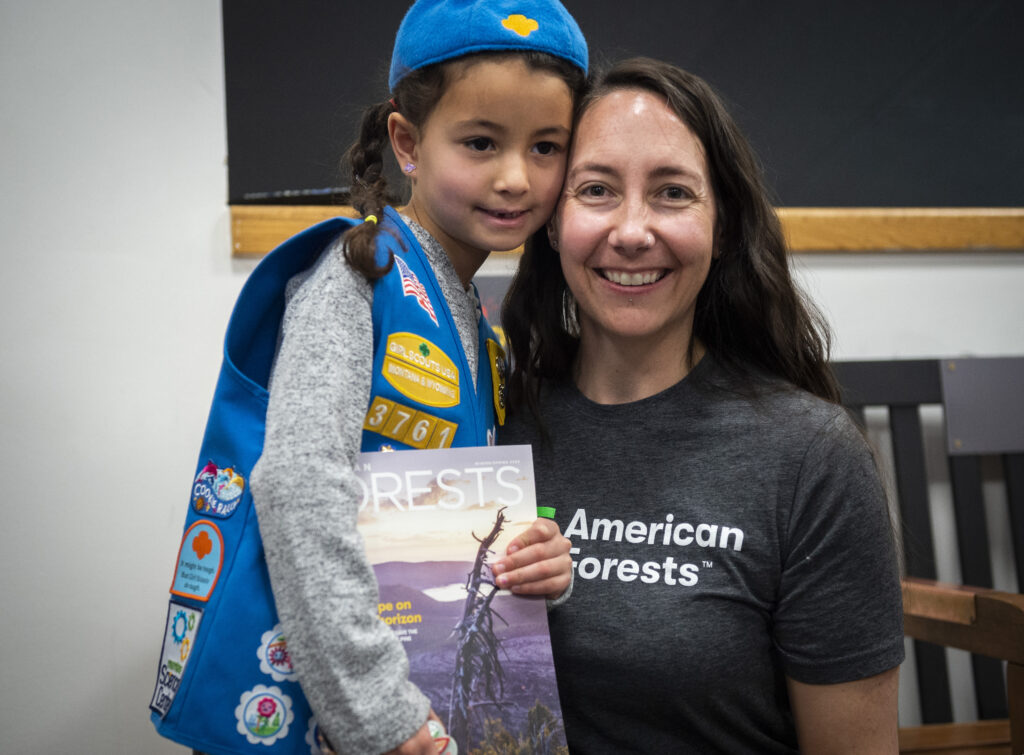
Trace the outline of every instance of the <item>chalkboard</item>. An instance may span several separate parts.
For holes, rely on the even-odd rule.
[[[761,156],[778,205],[799,207],[1024,207],[1024,3],[1017,0],[861,0],[855,3],[785,0],[564,0],[586,34],[595,66],[638,53],[669,60],[704,77],[720,92]],[[330,0],[222,0],[229,156],[229,201],[233,204],[328,204],[343,201],[347,180],[338,165],[365,105],[387,97],[386,76],[395,30],[407,4],[404,0],[365,2]]]

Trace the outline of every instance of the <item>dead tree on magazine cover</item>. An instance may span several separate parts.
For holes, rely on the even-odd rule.
[[[491,605],[498,591],[490,577],[490,571],[486,562],[492,546],[502,531],[505,520],[505,506],[497,511],[496,521],[489,534],[482,539],[473,534],[479,545],[474,565],[467,578],[467,595],[463,616],[454,629],[457,641],[447,733],[461,746],[468,749],[470,714],[473,705],[495,704],[500,706],[504,688],[504,672],[499,657],[500,641],[494,631],[494,617],[507,624]]]

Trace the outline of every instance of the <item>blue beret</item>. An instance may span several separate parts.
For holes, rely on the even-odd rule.
[[[392,90],[403,77],[413,70],[471,53],[492,50],[535,50],[568,60],[586,73],[588,65],[588,48],[578,24],[558,0],[417,0],[408,10],[397,32],[389,76],[389,85]]]

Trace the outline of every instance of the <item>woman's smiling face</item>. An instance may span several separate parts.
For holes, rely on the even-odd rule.
[[[715,203],[703,147],[694,134],[661,97],[641,89],[619,89],[600,98],[584,112],[574,136],[563,197],[550,230],[553,244],[559,252],[563,274],[578,303],[582,344],[596,340],[647,339],[652,346],[673,344],[685,351],[691,339],[696,299],[708,273],[714,251],[715,227]]]

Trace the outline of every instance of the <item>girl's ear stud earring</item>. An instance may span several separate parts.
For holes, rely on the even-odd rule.
[[[415,169],[415,165],[411,162],[407,162],[404,167],[404,172],[408,174],[409,173],[410,173]]]

